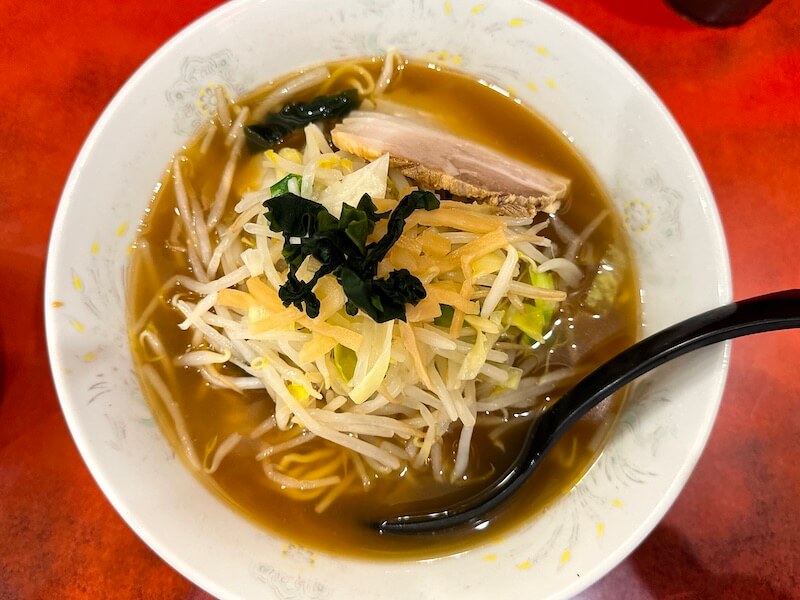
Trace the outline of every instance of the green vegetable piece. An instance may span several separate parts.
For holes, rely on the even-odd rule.
[[[540,273],[530,266],[529,273],[532,285],[538,287],[545,289],[555,289],[554,277],[550,272]],[[541,299],[535,299],[533,304],[542,310],[545,326],[551,322],[553,314],[558,307],[558,302]]]
[[[445,327],[451,327],[452,321],[454,314],[454,307],[447,305],[440,305],[441,311],[441,316],[434,318],[434,324],[438,326]]]
[[[298,175],[290,173],[270,187],[270,193],[272,197],[278,196],[289,193],[289,182],[292,180],[296,181],[299,189],[302,182],[302,177]]]
[[[544,312],[541,308],[529,303],[524,303],[524,312],[521,313],[515,309],[510,318],[510,323],[532,339],[541,343],[544,342],[543,332],[545,324]]]
[[[512,367],[505,367],[505,369],[508,373],[509,377],[506,381],[500,384],[502,388],[510,389],[515,390],[519,388],[520,380],[521,382],[522,371],[520,368]],[[532,345],[530,342],[526,345]],[[522,335],[527,338],[524,334]]]
[[[263,123],[245,126],[244,131],[248,145],[253,152],[265,151],[281,143],[288,134],[307,125],[321,120],[342,118],[358,106],[360,102],[358,91],[354,89],[348,89],[339,94],[320,96],[308,102],[297,102],[286,104],[279,112],[269,113]]]
[[[341,380],[347,384],[353,377],[357,363],[357,356],[354,351],[338,343],[334,348],[334,364]]]

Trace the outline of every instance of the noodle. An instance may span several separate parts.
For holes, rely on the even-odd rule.
[[[227,130],[231,124],[231,118],[227,99],[225,95],[225,89],[221,86],[215,86],[215,98],[218,115],[223,130]]]
[[[385,92],[392,82],[392,74],[395,69],[395,63],[401,60],[399,53],[394,49],[389,49],[386,53],[382,69],[376,80],[376,82],[374,90],[376,94],[381,94]],[[403,187],[398,187],[399,190],[403,190]]]

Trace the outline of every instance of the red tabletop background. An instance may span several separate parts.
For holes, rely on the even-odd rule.
[[[163,0],[52,2],[0,0],[0,283],[0,598],[127,598],[204,599],[209,597],[165,564],[133,534],[102,495],[81,460],[66,427],[49,374],[43,327],[43,277],[49,232],[63,184],[81,144],[108,101],[135,69],[174,33],[219,3],[213,0],[172,3]],[[741,297],[800,285],[800,4],[791,0],[776,0],[745,26],[717,31],[693,25],[670,12],[660,0],[552,0],[553,4],[602,37],[638,70],[666,103],[694,146],[716,196],[730,250],[736,297]],[[800,598],[800,332],[788,331],[735,341],[729,380],[718,419],[705,452],[681,496],[658,527],[626,561],[581,596],[584,600],[643,598],[702,599]]]

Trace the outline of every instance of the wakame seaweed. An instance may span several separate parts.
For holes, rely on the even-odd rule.
[[[267,150],[282,142],[285,137],[292,132],[314,122],[322,120],[343,118],[359,105],[360,101],[359,92],[355,89],[348,89],[336,95],[325,95],[317,97],[308,102],[294,102],[287,104],[278,112],[269,113],[261,124],[248,125],[244,127],[245,137],[252,152],[259,152]]]
[[[395,270],[385,278],[376,278],[378,264],[386,255],[402,234],[406,219],[417,209],[432,210],[439,207],[439,200],[432,192],[414,191],[404,197],[391,213],[378,213],[370,195],[364,194],[356,207],[345,204],[338,219],[329,213],[323,205],[289,192],[266,200],[263,205],[267,208],[266,217],[272,230],[283,233],[285,241],[283,255],[289,266],[287,280],[279,290],[279,297],[285,306],[293,305],[307,313],[312,318],[319,315],[320,303],[313,290],[319,279],[328,274],[334,274],[348,299],[347,312],[354,315],[359,308],[379,324],[396,318],[405,321],[405,304],[415,305],[426,296],[422,283],[406,269]],[[312,256],[322,264],[308,282],[299,280],[296,274],[299,267],[308,256]],[[379,241],[367,244],[367,237],[374,229],[376,223],[388,215],[387,232]]]

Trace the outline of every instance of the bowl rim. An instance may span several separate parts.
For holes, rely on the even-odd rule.
[[[91,443],[81,433],[80,418],[65,399],[71,395],[63,369],[63,358],[55,345],[56,331],[55,315],[48,308],[55,299],[57,287],[55,257],[63,243],[64,223],[75,199],[75,186],[106,125],[134,89],[164,57],[168,55],[184,40],[213,22],[224,18],[262,0],[231,0],[201,15],[169,38],[135,70],[115,94],[97,119],[74,161],[60,197],[48,244],[44,280],[44,314],[47,349],[51,373],[60,405],[73,440],[97,485],[126,524],[164,561],[192,582],[217,597],[231,597],[233,592],[217,583],[163,542],[158,535],[143,524],[111,482],[105,479]],[[728,247],[718,208],[704,171],[686,136],[669,110],[637,71],[608,44],[579,22],[540,0],[520,0],[545,13],[588,43],[620,72],[657,111],[698,176],[696,183],[703,193],[699,198],[709,227],[716,239],[719,261],[714,267],[718,274],[717,297],[720,304],[731,301],[733,288]],[[626,541],[615,548],[576,581],[551,597],[570,597],[588,588],[620,564],[654,529],[675,501],[691,475],[710,436],[724,392],[729,369],[732,344],[728,341],[721,345],[722,351],[713,375],[717,379],[714,396],[708,399],[708,418],[687,452],[686,457],[671,484],[649,513],[630,534]],[[367,559],[347,557],[352,560],[371,562]]]

